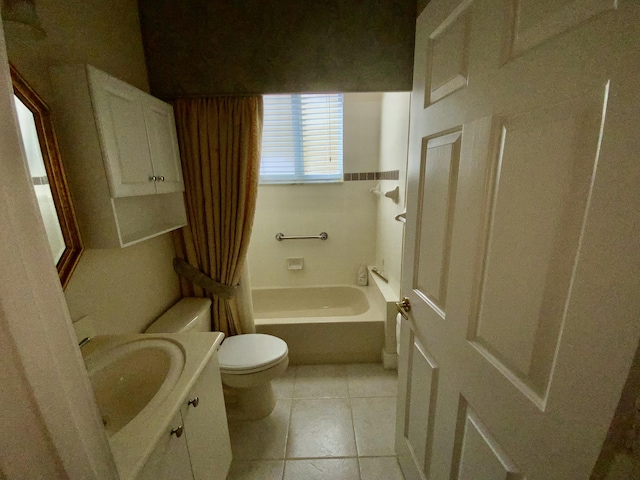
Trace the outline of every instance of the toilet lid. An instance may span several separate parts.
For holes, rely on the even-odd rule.
[[[225,370],[232,371],[252,370],[257,368],[264,367],[277,362],[283,358],[288,354],[287,344],[279,338],[270,335],[260,334],[243,334],[226,338],[223,342],[218,352],[218,356],[220,368]]]

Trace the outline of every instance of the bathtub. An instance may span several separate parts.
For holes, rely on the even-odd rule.
[[[289,360],[293,364],[380,362],[384,342],[385,306],[380,292],[375,285],[360,287],[345,285],[332,286],[256,288],[252,289],[254,315],[257,332],[274,335],[285,340],[289,348]]]

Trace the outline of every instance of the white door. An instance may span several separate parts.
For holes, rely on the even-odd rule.
[[[99,131],[111,193],[113,197],[156,194],[156,182],[152,178],[154,174],[147,138],[147,132],[142,100],[143,93],[131,86],[95,68],[87,67],[96,122]]]
[[[226,479],[231,464],[232,454],[218,360],[217,354],[214,354],[191,390],[181,409],[194,480],[222,480]]]
[[[167,428],[163,433],[146,463],[136,478],[136,480],[194,480],[193,476],[186,436],[184,433],[185,429],[181,415],[178,411]],[[180,427],[182,433],[177,432]]]
[[[153,166],[153,173],[156,177],[156,193],[166,193],[184,191],[184,186],[173,110],[172,106],[160,100],[146,95],[143,99],[145,122],[149,149]]]
[[[407,217],[402,287],[412,306],[402,328],[396,446],[406,479],[495,479],[560,480],[589,478],[612,417],[640,335],[640,2],[635,0],[432,0],[418,19],[410,133]]]

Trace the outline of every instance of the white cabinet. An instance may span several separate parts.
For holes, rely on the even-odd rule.
[[[138,480],[181,480],[185,479],[204,480],[225,480],[230,467],[232,456],[217,355],[211,358],[186,398],[179,412],[173,419],[163,436],[160,440],[138,478]],[[181,428],[179,438],[176,430]],[[190,467],[185,471],[185,465]]]
[[[173,111],[170,105],[89,65],[62,65],[50,69],[54,96],[52,110],[64,163],[84,243],[87,248],[113,248],[127,246],[187,225],[183,194],[184,188]]]
[[[182,410],[182,415],[191,463],[195,480],[225,480],[231,463],[232,455],[221,381],[218,362],[216,353],[209,362],[191,391]]]
[[[184,191],[182,173],[173,108],[168,104],[153,97],[148,97],[144,103],[144,114],[149,142],[153,171],[157,179],[155,184],[157,193],[164,193]]]
[[[173,418],[166,431],[159,441],[140,474],[139,473],[138,480],[187,480],[193,478],[186,438],[178,429],[182,427],[181,413],[177,413]]]
[[[97,127],[101,140],[110,189],[113,197],[142,195],[184,191],[173,111],[171,106],[91,66],[87,66],[87,74]]]

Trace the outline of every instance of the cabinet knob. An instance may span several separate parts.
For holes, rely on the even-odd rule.
[[[196,396],[196,397],[188,401],[188,405],[190,405],[194,407],[194,408],[198,406],[199,404],[199,397]]]
[[[150,181],[156,182],[158,181],[158,177],[154,175],[149,177]]]
[[[158,177],[160,181],[164,182],[165,181],[165,177],[164,176],[160,176]]]
[[[183,425],[181,425],[171,430],[170,433],[171,435],[175,435],[178,439],[179,438],[183,435],[184,431],[184,429]]]

